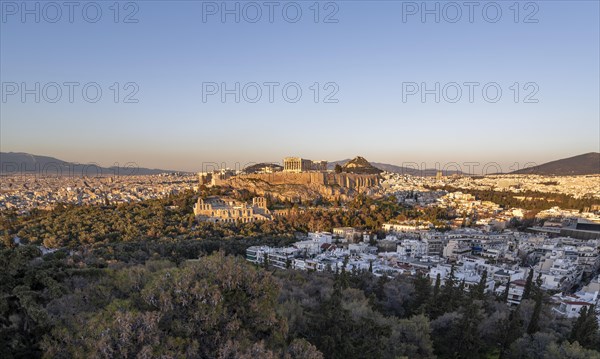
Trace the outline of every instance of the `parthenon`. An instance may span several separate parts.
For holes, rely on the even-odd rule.
[[[303,172],[316,171],[327,171],[327,161],[313,161],[308,159],[304,159],[299,157],[287,157],[283,159],[284,167],[283,171],[286,172],[299,173]]]

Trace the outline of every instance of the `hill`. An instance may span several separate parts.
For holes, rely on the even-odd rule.
[[[600,153],[592,152],[576,156],[553,161],[536,166],[527,168],[512,172],[510,174],[526,174],[549,175],[556,175],[560,176],[565,175],[583,175],[600,174]]]
[[[343,172],[347,173],[362,174],[378,174],[384,171],[374,166],[364,158],[360,156],[358,156],[353,159],[348,161],[341,166]]]
[[[149,175],[165,173],[181,172],[177,171],[158,169],[152,169],[139,167],[134,163],[130,163],[117,167],[118,166],[103,167],[94,163],[83,164],[64,161],[53,157],[34,155],[26,153],[14,152],[0,152],[0,173],[5,175],[12,174],[41,174],[71,176],[123,175]]]

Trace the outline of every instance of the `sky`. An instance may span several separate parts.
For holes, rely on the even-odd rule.
[[[2,85],[0,151],[46,155],[81,163],[94,162],[106,165],[134,162],[143,167],[198,171],[213,163],[235,168],[251,162],[280,162],[285,155],[332,161],[361,155],[371,161],[396,164],[419,163],[427,167],[496,162],[506,171],[584,153],[600,151],[600,48],[599,1],[417,1],[256,1],[108,1],[82,2],[0,1],[0,81]]]

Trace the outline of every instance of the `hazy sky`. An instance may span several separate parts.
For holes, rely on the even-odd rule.
[[[417,1],[262,2],[143,1],[131,2],[98,1],[94,2],[1,2],[0,64],[2,88],[0,150],[48,155],[71,161],[109,164],[133,161],[141,166],[199,171],[203,162],[218,162],[233,167],[236,162],[279,161],[290,154],[315,159],[337,160],[361,155],[372,161],[400,164],[404,162],[425,162],[428,167],[449,162],[494,161],[506,166],[512,163],[540,162],[600,150],[599,35],[599,1],[521,1],[515,8],[514,1],[455,2]]]

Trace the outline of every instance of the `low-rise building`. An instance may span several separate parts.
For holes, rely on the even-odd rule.
[[[400,233],[405,232],[415,232],[423,230],[428,230],[432,228],[432,223],[425,223],[421,224],[416,222],[414,223],[384,223],[382,226],[384,231],[391,232],[396,232]]]
[[[360,231],[352,227],[335,227],[337,228],[333,228],[333,234],[338,237],[342,238],[348,241],[356,241],[361,239],[362,235],[362,231]]]
[[[509,283],[509,289],[508,293],[507,304],[512,305],[518,305],[522,302],[526,282],[525,280],[519,279]],[[506,290],[506,284],[502,284],[496,288],[496,294],[500,296],[504,294]]]
[[[418,240],[403,240],[397,247],[397,252],[400,256],[413,257],[411,258],[419,257],[428,256],[428,248],[426,243],[422,241]]]

